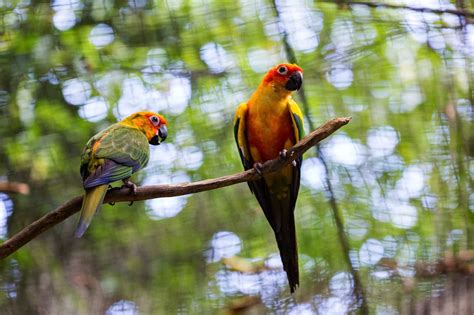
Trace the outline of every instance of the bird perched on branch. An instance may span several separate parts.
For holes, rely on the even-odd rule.
[[[304,136],[303,119],[301,111],[296,103],[291,97],[292,92],[300,89],[303,79],[303,70],[295,64],[281,64],[269,70],[248,102],[239,105],[234,120],[234,133],[242,163],[245,169],[255,168],[258,173],[263,162],[286,155],[286,150],[292,146]],[[298,259],[294,217],[294,210],[300,184],[300,174],[302,158],[300,157],[291,164],[283,168],[280,172],[265,175],[259,180],[248,182],[250,189],[255,195],[262,209],[274,232],[280,253],[284,269],[287,275],[291,292],[292,294],[299,285]]]
[[[167,123],[164,117],[154,112],[137,112],[119,122],[112,125],[92,137],[87,143],[83,150],[80,170],[85,190],[81,212],[81,216],[75,233],[76,237],[81,237],[88,227],[94,215],[100,208],[110,183],[120,180],[135,194],[136,185],[129,180],[131,175],[147,165],[150,155],[149,144],[158,145],[167,138]]]

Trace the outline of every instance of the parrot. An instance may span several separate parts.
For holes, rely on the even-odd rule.
[[[253,168],[260,174],[262,163],[280,157],[286,157],[286,150],[296,144],[304,135],[303,116],[301,110],[291,96],[293,92],[299,90],[303,81],[303,71],[297,64],[279,64],[268,71],[257,88],[248,101],[238,106],[233,122],[235,139],[240,157],[245,170]],[[300,174],[302,162],[302,157],[298,157],[293,163],[286,166],[279,172],[263,175],[261,179],[248,182],[249,188],[256,198],[274,232],[285,272],[288,280],[291,293],[293,293],[299,285],[299,278],[298,259],[294,215],[294,211],[300,184]]]
[[[82,151],[80,170],[85,191],[81,211],[81,215],[74,235],[80,239],[91,222],[94,215],[100,208],[110,183],[120,180],[135,194],[137,186],[129,180],[130,176],[147,165],[150,155],[149,144],[158,145],[167,138],[167,121],[162,115],[148,111],[135,113],[101,131],[89,140]]]

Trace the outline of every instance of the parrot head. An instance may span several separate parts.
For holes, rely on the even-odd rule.
[[[165,118],[161,115],[153,112],[146,111],[142,112],[138,112],[131,115],[124,119],[121,123],[140,129],[144,133],[147,138],[149,143],[153,145],[158,145],[167,138],[167,128],[166,126],[167,122]]]
[[[283,88],[284,90],[292,92],[292,91],[299,90],[302,84],[303,80],[303,71],[300,67],[295,64],[279,64],[268,71],[268,72],[264,78],[264,82],[268,84],[272,84],[276,88]]]

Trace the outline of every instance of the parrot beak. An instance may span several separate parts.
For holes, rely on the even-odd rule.
[[[292,91],[299,90],[302,84],[303,80],[303,75],[301,71],[297,71],[292,74],[291,75],[288,80],[285,86],[285,89],[289,91]]]
[[[165,125],[162,125],[158,130],[157,134],[151,138],[152,139],[148,142],[153,145],[158,145],[167,138],[167,129]],[[161,138],[161,142],[160,140]]]
[[[166,125],[163,125],[159,128],[158,133],[158,134],[161,139],[161,141],[165,141],[167,137],[167,129]]]

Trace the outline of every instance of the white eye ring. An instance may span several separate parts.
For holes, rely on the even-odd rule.
[[[278,73],[282,75],[286,75],[288,71],[287,67],[285,66],[280,66],[278,69]]]
[[[151,122],[152,122],[154,126],[158,126],[160,124],[160,120],[159,117],[155,116],[152,116],[149,118]]]

